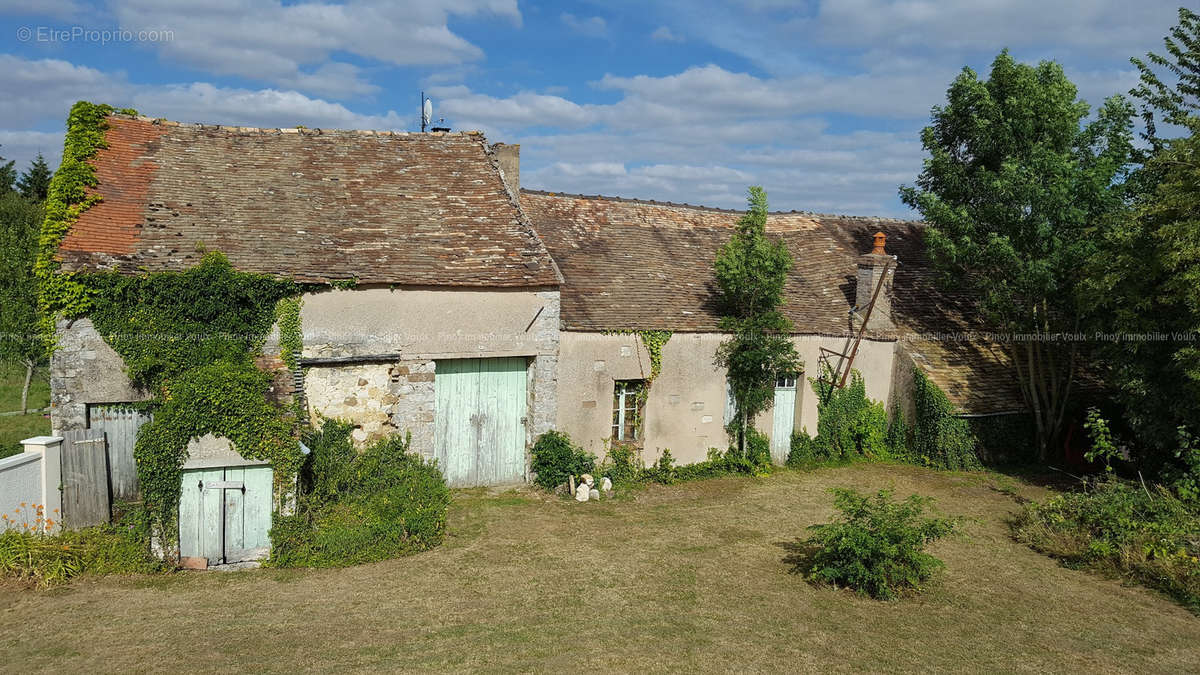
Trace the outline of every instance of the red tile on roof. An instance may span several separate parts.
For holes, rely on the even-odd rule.
[[[444,286],[501,287],[557,286],[558,276],[553,261],[505,187],[487,143],[479,133],[427,134],[306,130],[272,130],[159,123],[148,118],[110,116],[107,145],[94,159],[102,202],[82,214],[59,249],[66,270],[113,269],[128,272],[184,269],[198,262],[202,249],[222,251],[239,270],[317,281],[356,278],[362,283]]]

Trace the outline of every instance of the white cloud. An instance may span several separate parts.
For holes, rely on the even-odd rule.
[[[49,166],[53,169],[60,164],[64,133],[60,132],[20,131],[8,131],[0,130],[0,157],[4,157],[4,164],[11,160],[15,162],[15,168],[19,173],[27,170],[29,164],[38,154],[42,155]]]
[[[59,121],[65,120],[71,105],[79,99],[118,102],[126,99],[130,89],[121,77],[110,75],[89,67],[76,65],[66,61],[55,59],[26,60],[12,55],[0,54],[0,118],[0,122],[11,128],[31,127],[48,119]]]
[[[584,18],[570,13],[563,13],[560,18],[563,24],[572,30],[583,35],[596,38],[605,36],[607,32],[607,23],[602,17],[596,16]]]
[[[685,41],[683,37],[674,33],[668,26],[660,26],[650,34],[651,39],[658,42],[670,42],[681,43]]]
[[[216,75],[236,75],[328,96],[347,96],[376,91],[352,65],[330,59],[340,51],[393,66],[458,64],[483,58],[483,51],[449,29],[447,23],[450,16],[497,16],[519,25],[522,19],[515,0],[455,0],[433,3],[421,1],[351,0],[347,3],[313,2],[286,5],[279,1],[213,0],[201,4],[182,0],[114,0],[111,7],[121,27],[132,30],[164,29],[173,31],[173,39],[149,45],[169,60]],[[305,67],[317,67],[315,73]]]

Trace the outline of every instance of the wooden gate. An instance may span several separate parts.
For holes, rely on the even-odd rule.
[[[104,433],[98,430],[85,429],[64,432],[61,455],[63,522],[65,527],[75,529],[109,522],[111,505],[108,478],[108,467]]]
[[[192,469],[184,471],[182,477],[179,518],[181,558],[203,558],[210,565],[256,560],[266,556],[270,549],[269,532],[271,526],[273,475],[271,467],[260,465]]]
[[[138,431],[141,426],[153,418],[149,413],[118,404],[98,404],[88,406],[88,418],[89,428],[105,432],[112,498],[133,501],[140,499],[140,488],[133,454]]]
[[[435,420],[435,456],[449,484],[453,486],[495,485],[522,482],[525,472],[525,417],[527,413],[526,384],[526,358],[510,358],[440,360],[436,362],[435,377],[436,405]]]

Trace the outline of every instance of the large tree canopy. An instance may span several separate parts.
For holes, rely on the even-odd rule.
[[[1058,64],[1046,61],[1034,66],[1018,63],[1005,50],[994,59],[988,79],[983,81],[968,67],[950,84],[946,105],[933,108],[932,123],[922,131],[922,142],[929,155],[915,187],[901,187],[902,200],[920,212],[928,223],[926,243],[944,284],[970,292],[993,327],[1014,337],[1005,343],[1024,396],[1036,419],[1043,458],[1059,438],[1075,376],[1078,344],[1056,341],[1055,334],[1076,332],[1081,324],[1077,291],[1083,262],[1096,252],[1095,227],[1123,210],[1122,193],[1117,185],[1125,173],[1132,147],[1132,107],[1120,96],[1107,100],[1091,123],[1086,123],[1090,111]]]
[[[1132,59],[1141,71],[1141,81],[1130,93],[1140,101],[1151,144],[1129,190],[1136,208],[1130,217],[1108,221],[1102,235],[1101,254],[1090,260],[1087,298],[1096,326],[1126,335],[1128,339],[1106,344],[1101,354],[1108,367],[1105,380],[1115,387],[1117,411],[1133,434],[1133,447],[1151,470],[1172,464],[1181,445],[1180,429],[1196,434],[1200,427],[1200,270],[1200,17],[1186,9],[1180,9],[1180,22],[1164,40],[1166,55],[1148,54],[1145,60]],[[1182,137],[1164,137],[1181,129]],[[1155,119],[1170,124],[1155,126]]]

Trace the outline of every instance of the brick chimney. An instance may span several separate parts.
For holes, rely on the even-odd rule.
[[[891,331],[895,329],[891,309],[891,300],[894,272],[896,265],[894,257],[886,252],[886,235],[882,232],[877,232],[874,236],[873,248],[870,252],[859,256],[856,286],[856,308],[860,322],[866,317],[868,308],[881,278],[886,275],[883,286],[875,300],[867,326],[869,331]]]
[[[520,175],[519,160],[520,144],[506,144],[497,142],[490,147],[496,155],[505,183],[515,198],[520,199]]]

